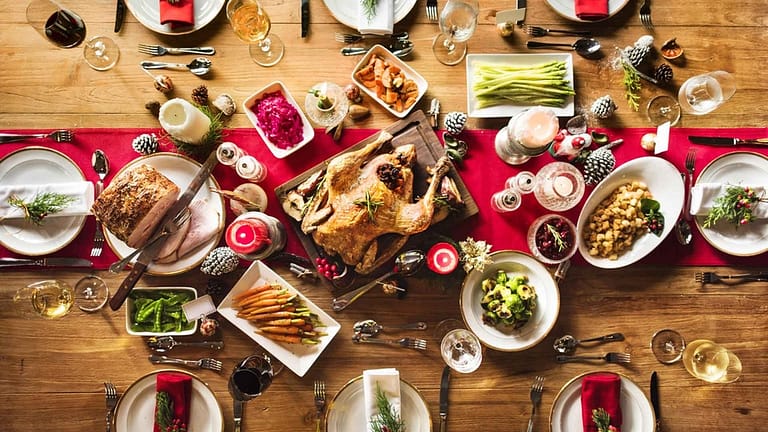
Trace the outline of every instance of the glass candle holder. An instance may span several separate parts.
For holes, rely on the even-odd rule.
[[[568,210],[576,206],[580,201],[584,194],[585,188],[585,181],[581,172],[570,163],[562,162],[554,162],[545,166],[537,173],[534,194],[541,205],[545,208],[551,211],[563,211]]]
[[[498,156],[505,162],[512,165],[519,165],[526,162],[532,157],[540,155],[547,151],[553,140],[559,131],[559,121],[554,111],[544,107],[534,107],[516,115],[510,119],[508,125],[500,130],[495,139],[495,149]]]
[[[305,112],[312,122],[321,127],[329,127],[338,125],[346,116],[349,109],[349,101],[341,87],[331,82],[321,82],[312,87],[308,92],[305,101]]]

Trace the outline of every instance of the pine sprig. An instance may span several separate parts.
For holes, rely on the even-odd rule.
[[[9,205],[21,209],[24,213],[25,220],[39,226],[43,224],[43,219],[49,215],[57,213],[63,210],[70,204],[75,201],[75,197],[53,192],[45,192],[35,196],[32,201],[26,202],[15,194],[8,198]]]
[[[369,218],[372,223],[375,223],[375,214],[379,207],[383,205],[383,201],[374,199],[371,194],[370,191],[366,191],[364,197],[364,198],[354,201],[354,204],[361,207],[364,207],[367,211]]]
[[[615,432],[616,428],[610,424],[610,416],[605,409],[602,408],[592,409],[592,419],[595,424],[597,428],[598,432]]]
[[[173,401],[167,392],[156,392],[156,408],[155,421],[162,431],[172,424],[173,420]]]
[[[753,189],[747,186],[728,186],[724,195],[718,196],[715,200],[715,204],[708,214],[703,224],[706,229],[714,225],[719,221],[723,219],[733,224],[737,227],[754,221],[755,217],[753,213],[755,206],[768,201],[762,194],[758,195]]]
[[[207,106],[197,106],[211,121],[208,132],[202,139],[200,143],[193,144],[178,140],[169,135],[168,136],[175,146],[183,153],[196,157],[205,157],[212,151],[222,142],[224,131],[224,120],[221,112],[215,113]]]
[[[369,23],[375,15],[378,0],[360,0],[363,7],[363,11],[366,18]]]
[[[623,83],[625,88],[625,93],[628,105],[635,111],[639,110],[640,91],[642,87],[639,74],[638,74],[636,69],[627,61],[621,58],[621,63],[624,73]]]
[[[371,418],[371,427],[373,432],[406,432],[405,424],[399,414],[394,409],[379,385],[377,383],[376,392],[376,402],[378,413]]]

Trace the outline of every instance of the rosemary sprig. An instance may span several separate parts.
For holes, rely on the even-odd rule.
[[[755,219],[753,212],[754,207],[761,203],[768,202],[768,199],[764,198],[763,194],[757,195],[753,189],[747,186],[728,186],[724,195],[718,196],[715,200],[715,204],[708,214],[703,224],[705,228],[709,228],[722,219],[738,226],[750,223]]]
[[[364,198],[354,201],[354,204],[358,206],[364,207],[367,211],[369,218],[372,223],[375,223],[375,214],[379,207],[385,203],[380,200],[374,200],[370,192],[371,191],[366,191],[364,197]]]
[[[560,234],[554,226],[550,224],[546,224],[546,227],[552,236],[557,246],[559,252],[561,252],[567,248],[567,246],[564,240]]]
[[[394,409],[379,385],[377,383],[376,392],[376,402],[378,413],[371,418],[371,427],[373,432],[405,432],[405,424],[398,413]]]
[[[629,106],[635,111],[639,110],[640,91],[642,86],[638,72],[630,63],[622,58],[621,63],[624,73],[624,77],[623,82],[625,89],[626,98]]]
[[[366,18],[369,22],[374,18],[378,0],[360,0],[363,7],[363,11]]]
[[[26,202],[15,194],[8,198],[9,205],[22,209],[24,213],[25,220],[39,226],[43,224],[44,217],[60,212],[70,204],[75,201],[75,197],[53,192],[45,192],[35,196],[32,201]]]

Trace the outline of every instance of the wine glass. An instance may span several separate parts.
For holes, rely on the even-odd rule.
[[[739,378],[742,370],[742,365],[740,359],[733,352],[718,344],[709,340],[700,339],[693,341],[687,345],[683,352],[682,361],[686,369],[692,376],[705,381],[715,383],[727,383],[735,381]]]
[[[43,280],[28,285],[17,290],[13,297],[14,307],[21,316],[27,318],[40,317],[50,319],[60,318],[68,314],[74,302],[74,295],[72,287],[63,281],[57,280]]]
[[[468,48],[466,43],[473,34],[477,25],[477,19],[479,12],[479,4],[477,0],[448,0],[440,14],[439,24],[441,33],[436,36],[433,42],[432,48],[437,60],[446,65],[456,65],[464,59]]]
[[[446,364],[454,370],[460,373],[469,373],[473,372],[479,368],[482,362],[484,348],[477,336],[465,327],[463,323],[456,319],[447,319],[442,321],[436,326],[435,331],[436,336],[441,340],[440,349],[441,355]]]
[[[285,49],[282,40],[274,34],[270,35],[271,23],[269,16],[258,0],[230,0],[227,5],[226,13],[235,34],[242,40],[250,44],[249,51],[252,60],[261,66],[268,67],[275,65],[282,59]]]
[[[86,40],[86,25],[82,18],[73,11],[63,6],[55,0],[32,0],[28,5],[26,11],[26,17],[29,24],[51,43],[62,48],[75,48],[85,41],[83,52],[86,63],[95,70],[104,71],[110,69],[117,63],[119,56],[119,48],[113,40],[105,36],[96,36]]]
[[[82,278],[76,283],[74,288],[75,302],[80,310],[90,313],[100,310],[107,302],[109,298],[109,290],[104,280],[94,275],[90,275]]]
[[[675,98],[667,95],[658,95],[650,100],[647,105],[646,114],[647,118],[654,126],[658,126],[664,123],[669,122],[672,127],[679,121],[681,114],[681,109],[680,105]]]
[[[283,364],[272,359],[266,352],[259,352],[243,359],[236,365],[229,379],[228,386],[230,393],[233,397],[235,417],[235,423],[234,428],[235,432],[239,432],[241,428],[242,415],[244,403],[257,397],[262,395],[270,386],[274,377],[283,369]]]
[[[690,78],[684,82],[679,91],[678,96],[678,101],[684,112],[696,115],[701,115],[706,114],[714,110],[728,100],[736,92],[736,85],[735,78],[729,73],[725,71],[716,71],[699,75]]]
[[[659,362],[666,364],[671,364],[680,360],[685,346],[685,340],[679,332],[671,329],[663,329],[655,332],[651,339],[651,350]]]

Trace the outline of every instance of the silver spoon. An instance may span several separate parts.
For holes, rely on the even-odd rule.
[[[621,333],[614,333],[593,338],[578,340],[569,334],[557,339],[554,343],[554,349],[558,352],[564,354],[572,352],[580,344],[586,342],[603,342],[620,341],[624,340],[624,335]]]
[[[358,288],[332,300],[332,309],[337,312],[343,310],[350,304],[379,284],[382,281],[396,274],[400,274],[404,276],[410,276],[416,273],[424,264],[426,260],[424,252],[419,250],[409,250],[399,255],[395,261],[395,266],[393,270],[368,283]]]
[[[212,62],[208,59],[204,57],[196,57],[189,64],[177,63],[171,63],[152,61],[141,61],[140,66],[144,69],[161,69],[165,68],[178,69],[187,69],[192,73],[199,76],[206,75],[210,70],[212,66]]]
[[[219,341],[181,342],[176,340],[171,336],[161,336],[159,337],[151,337],[147,339],[147,343],[150,348],[156,352],[161,353],[169,351],[177,346],[181,346],[200,347],[212,349],[223,349],[223,342]]]
[[[368,319],[366,320],[358,321],[353,326],[354,333],[360,333],[367,336],[376,336],[386,328],[372,319]],[[427,324],[422,321],[398,326],[391,326],[385,327],[388,329],[411,330],[427,330]]]
[[[580,55],[587,58],[595,55],[601,50],[601,44],[597,39],[591,38],[581,38],[572,44],[562,43],[551,43],[527,40],[527,48],[539,48],[555,46],[569,47],[576,51]]]

